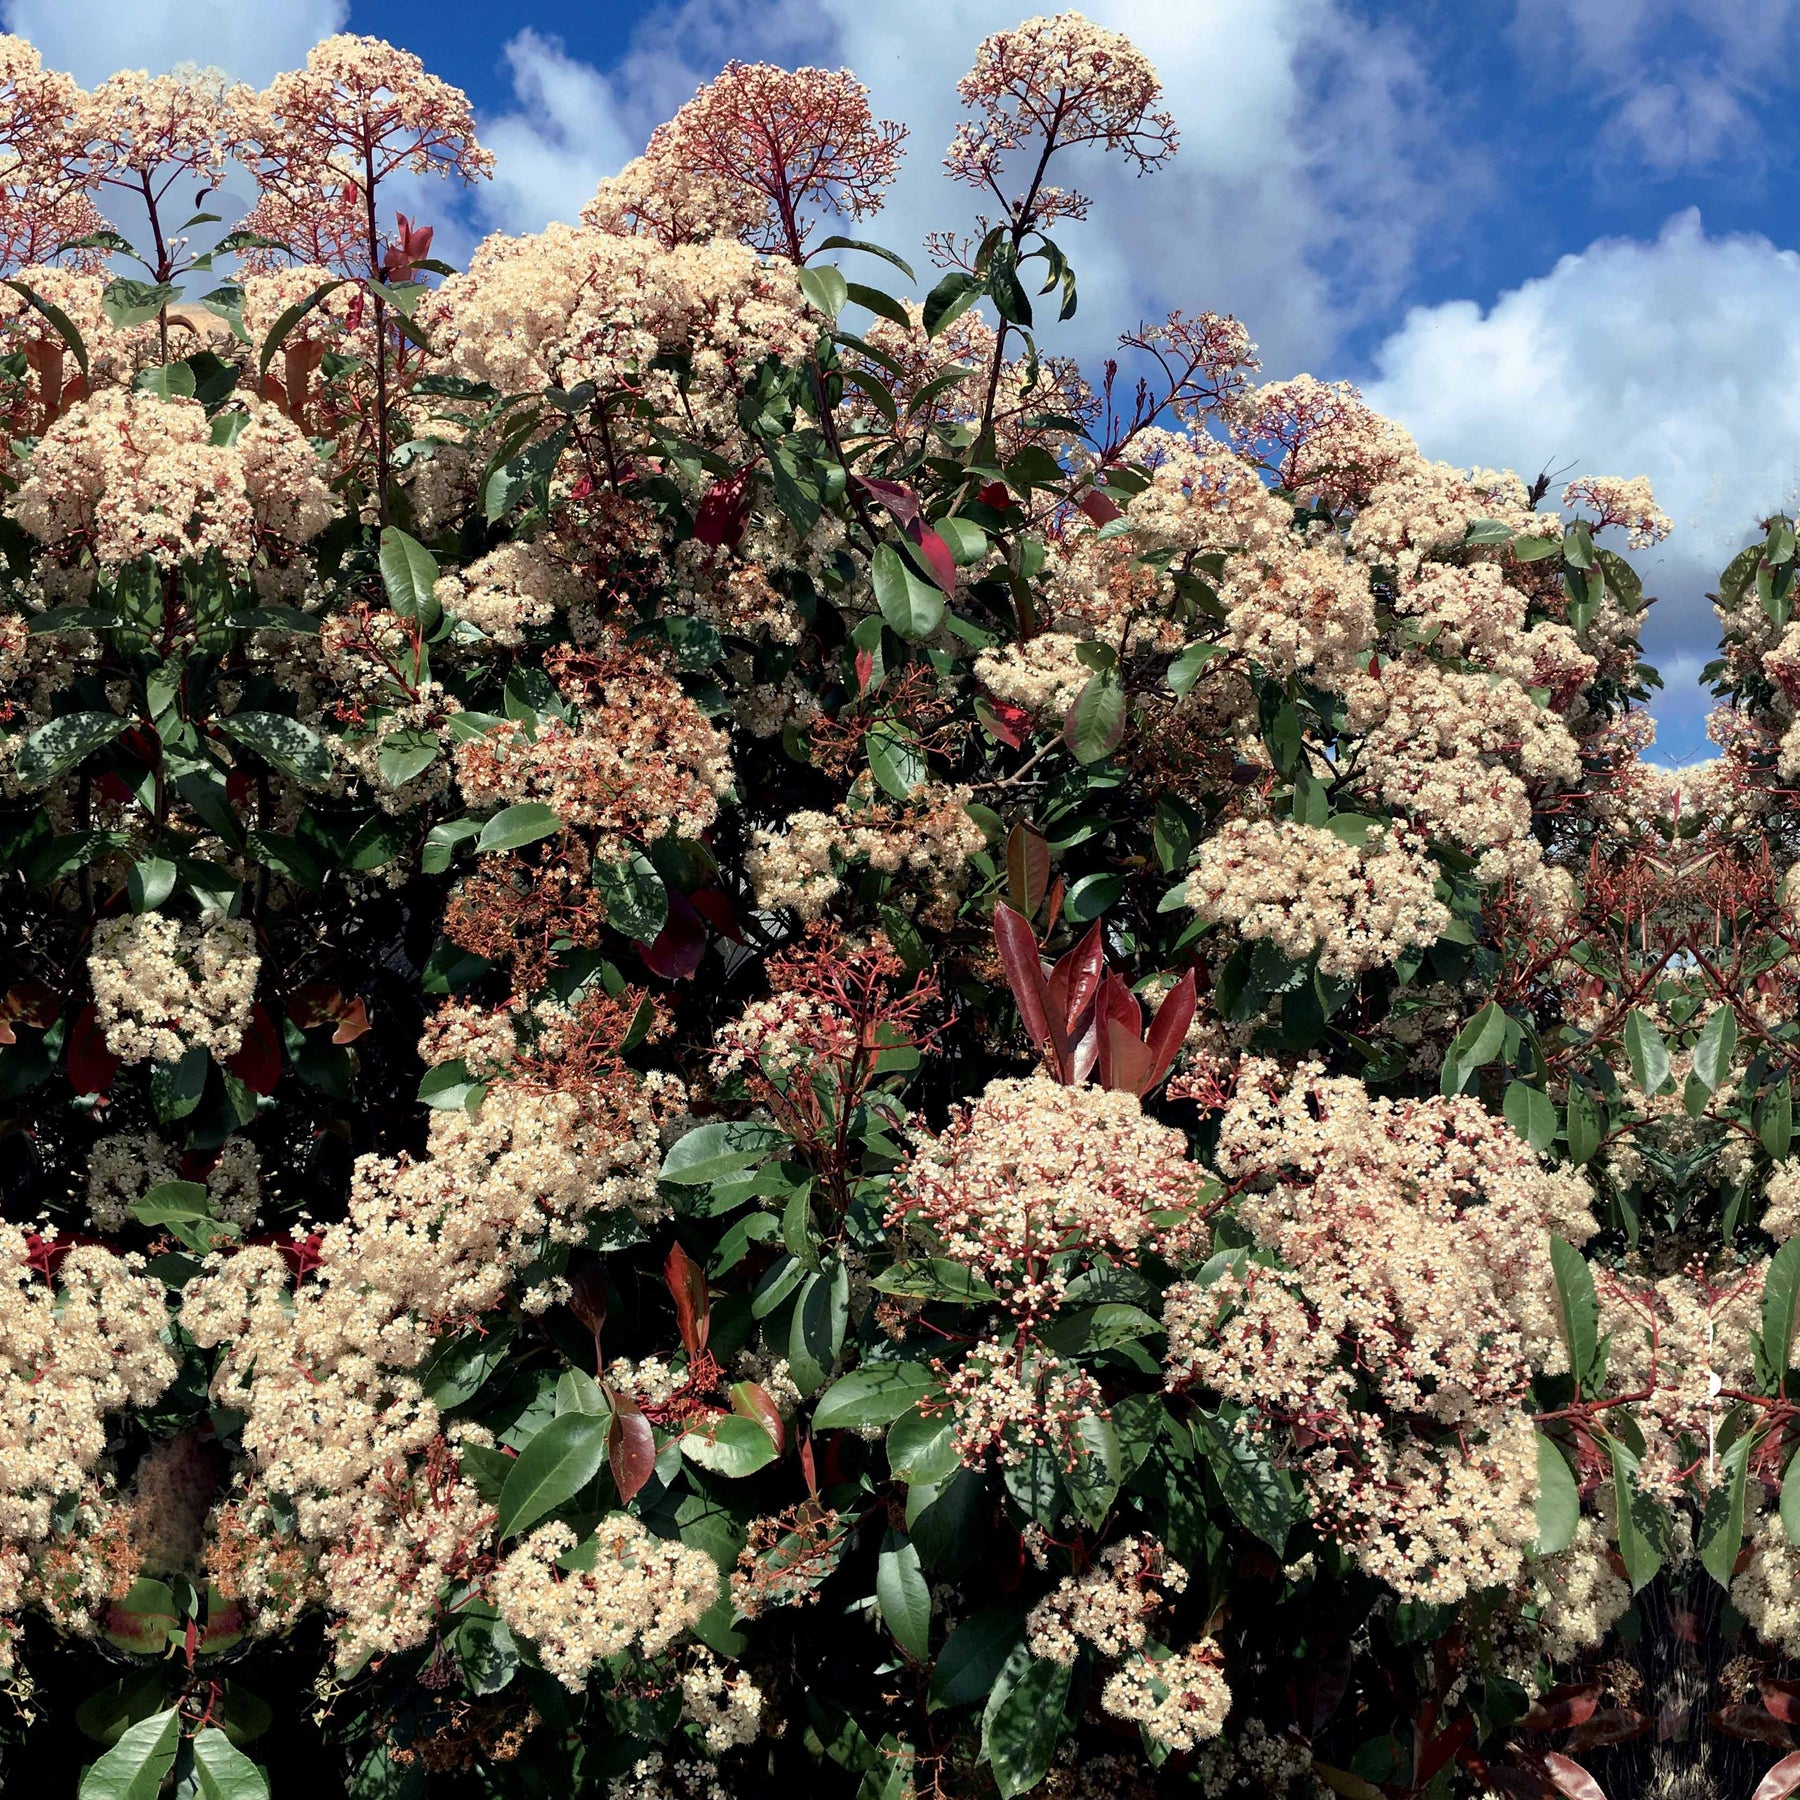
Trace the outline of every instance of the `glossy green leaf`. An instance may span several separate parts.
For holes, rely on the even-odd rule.
[[[517,1534],[579,1493],[599,1471],[605,1462],[609,1417],[571,1411],[553,1419],[530,1439],[514,1462],[501,1493],[497,1511],[496,1532],[502,1539]]]

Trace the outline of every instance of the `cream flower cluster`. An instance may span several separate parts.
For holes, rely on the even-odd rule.
[[[493,1583],[494,1599],[507,1626],[536,1645],[545,1667],[572,1691],[580,1691],[595,1664],[630,1650],[649,1657],[661,1653],[718,1601],[720,1588],[719,1568],[704,1551],[653,1537],[637,1518],[617,1512],[602,1519],[595,1531],[592,1567],[565,1568],[577,1539],[567,1525],[555,1523],[537,1528],[502,1562]]]
[[[1436,898],[1437,868],[1404,833],[1370,829],[1364,845],[1351,844],[1325,827],[1282,821],[1229,820],[1199,848],[1188,884],[1187,901],[1205,921],[1226,924],[1243,937],[1270,942],[1292,961],[1302,962],[1317,952],[1322,973],[1351,978],[1434,943],[1450,922],[1449,910]]]
[[[1152,1740],[1170,1751],[1189,1751],[1223,1733],[1232,1698],[1221,1668],[1222,1656],[1210,1639],[1185,1649],[1159,1658],[1139,1651],[1108,1679],[1101,1693],[1101,1707],[1112,1716],[1139,1724]]]
[[[216,1060],[223,1061],[237,1052],[250,1019],[260,967],[253,928],[248,922],[211,916],[195,924],[159,913],[142,913],[102,921],[95,929],[87,969],[108,1049],[123,1062],[178,1062],[190,1047],[202,1047]]]
[[[51,545],[79,539],[101,565],[117,568],[146,557],[166,567],[216,554],[232,567],[246,567],[264,536],[301,543],[324,528],[336,511],[310,447],[295,427],[274,409],[255,404],[235,443],[215,442],[212,422],[195,400],[107,388],[72,408],[53,424],[26,462],[20,487],[8,512],[28,533]]]
[[[974,1105],[957,1112],[941,1133],[921,1135],[896,1184],[889,1223],[924,1228],[942,1252],[982,1274],[1020,1314],[1046,1313],[1056,1307],[1071,1275],[1051,1261],[1071,1249],[1131,1263],[1143,1251],[1179,1256],[1204,1237],[1205,1170],[1188,1159],[1184,1134],[1147,1117],[1136,1094],[1087,1086],[1073,1087],[1036,1075],[992,1080]]]
[[[1153,1540],[1128,1537],[1103,1549],[1092,1568],[1082,1575],[1064,1578],[1053,1593],[1035,1605],[1026,1619],[1026,1642],[1034,1656],[1066,1663],[1073,1662],[1083,1639],[1104,1656],[1116,1659],[1145,1647],[1148,1622],[1161,1605],[1160,1594],[1179,1594],[1187,1587],[1187,1571]]]
[[[176,1154],[153,1132],[109,1134],[97,1140],[89,1154],[86,1195],[90,1219],[96,1231],[114,1232],[126,1227],[132,1205],[156,1186],[182,1179]],[[221,1221],[243,1228],[255,1223],[260,1205],[260,1157],[254,1145],[243,1137],[228,1138],[202,1179],[211,1212]]]
[[[1573,1172],[1545,1170],[1526,1143],[1472,1100],[1375,1101],[1359,1081],[1325,1077],[1305,1066],[1290,1080],[1272,1062],[1246,1061],[1221,1126],[1217,1158],[1222,1177],[1245,1186],[1237,1217],[1281,1265],[1210,1284],[1177,1283],[1165,1297],[1170,1385],[1206,1384],[1272,1427],[1305,1427],[1298,1465],[1321,1522],[1367,1570],[1407,1596],[1442,1601],[1516,1580],[1535,1535],[1535,1434],[1523,1405],[1534,1370],[1564,1365],[1546,1245],[1552,1230],[1579,1243],[1594,1233],[1586,1182]],[[1413,1433],[1410,1420],[1429,1420],[1454,1439]]]

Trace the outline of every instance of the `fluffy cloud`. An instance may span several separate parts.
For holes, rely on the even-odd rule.
[[[1792,85],[1788,71],[1800,46],[1800,0],[1517,0],[1511,34],[1529,69],[1546,82],[1570,84],[1608,110],[1600,149],[1664,176],[1725,161],[1756,161],[1764,140],[1753,115],[1777,87]]]
[[[2,0],[0,18],[7,30],[36,44],[47,64],[70,72],[90,86],[121,68],[144,68],[157,73],[185,61],[222,68],[237,79],[263,85],[278,71],[299,65],[314,42],[343,28],[348,15],[348,0],[281,0],[281,4],[234,4],[227,0]]]
[[[1435,102],[1399,30],[1362,24],[1335,0],[1089,0],[1089,16],[1134,38],[1157,63],[1184,140],[1174,164],[1141,183],[1097,154],[1072,160],[1072,179],[1097,195],[1094,220],[1058,234],[1082,277],[1082,312],[1054,346],[1088,356],[1106,351],[1119,328],[1173,308],[1234,310],[1250,324],[1273,368],[1321,358],[1349,325],[1368,320],[1401,292],[1422,235],[1479,173],[1457,164],[1432,126]],[[974,197],[944,184],[938,164],[960,114],[954,88],[984,34],[1019,22],[1018,0],[938,0],[923,31],[917,10],[850,0],[691,0],[650,14],[610,76],[569,60],[557,44],[523,32],[508,47],[518,105],[483,129],[501,159],[488,221],[522,231],[576,210],[599,176],[627,154],[729,56],[849,66],[870,85],[876,110],[911,127],[907,163],[886,210],[867,232],[913,256],[929,228],[969,224]]]
[[[1674,215],[1656,241],[1602,240],[1503,295],[1487,310],[1466,299],[1415,309],[1374,354],[1378,377],[1365,390],[1373,404],[1408,424],[1429,454],[1460,464],[1511,465],[1529,477],[1542,470],[1648,476],[1677,530],[1667,543],[1634,559],[1661,600],[1647,635],[1652,661],[1661,661],[1670,691],[1660,706],[1666,750],[1691,754],[1702,704],[1692,684],[1716,637],[1706,596],[1724,562],[1752,535],[1757,517],[1800,499],[1800,420],[1785,400],[1800,378],[1800,256],[1755,235],[1709,237],[1696,210]]]

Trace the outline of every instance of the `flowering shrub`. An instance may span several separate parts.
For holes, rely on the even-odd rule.
[[[1345,385],[1261,378],[1246,328],[1209,312],[1135,325],[1097,385],[1038,341],[1079,299],[1056,229],[1091,206],[1067,181],[1106,154],[1150,178],[1178,145],[1150,63],[1072,12],[985,41],[945,167],[991,208],[928,277],[840,228],[877,215],[907,140],[848,73],[731,64],[567,227],[484,242],[458,273],[390,200],[395,175],[486,176],[465,98],[383,43],[335,37],[261,95],[202,77],[117,76],[90,95],[0,39],[0,401],[6,444],[0,644],[0,1090],[7,1102],[0,1253],[0,1648],[14,1761],[97,1796],[256,1796],[294,1772],[347,1794],[1023,1796],[1619,1796],[1698,1767],[1751,1781],[1800,1720],[1780,1659],[1800,1655],[1799,1158],[1793,1157],[1800,676],[1794,524],[1777,517],[1721,579],[1720,759],[1680,781],[1648,765],[1642,588],[1626,557],[1669,529],[1642,480],[1540,481],[1438,464]],[[232,164],[256,180],[256,206],[215,252],[193,252],[169,195]],[[148,210],[142,255],[102,220],[110,186]],[[1760,1800],[1800,1789],[1799,1752],[1778,1760]]]

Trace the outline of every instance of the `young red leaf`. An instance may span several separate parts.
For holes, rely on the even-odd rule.
[[[1079,510],[1096,526],[1102,526],[1123,516],[1122,509],[1108,497],[1094,489],[1089,489],[1081,497],[1077,504]]]
[[[700,915],[686,897],[677,892],[668,895],[668,917],[657,937],[641,947],[640,954],[651,972],[666,979],[691,979],[700,965],[706,949],[705,929]]]
[[[1037,827],[1028,821],[1021,821],[1013,826],[1007,838],[1006,859],[1009,890],[1013,904],[1028,920],[1035,917],[1048,886],[1051,868],[1051,857],[1047,841]]]
[[[608,1431],[607,1450],[609,1465],[622,1502],[628,1504],[647,1483],[654,1471],[657,1454],[651,1425],[628,1396],[613,1394],[614,1410]]]
[[[1026,918],[1003,902],[996,904],[994,927],[998,951],[1027,1033],[1037,1050],[1050,1052],[1059,1077],[1065,1061],[1067,1042],[1060,1017],[1049,1001],[1036,936]]]
[[[1800,1788],[1800,1750],[1782,1758],[1767,1771],[1752,1794],[1752,1800],[1785,1800]]]
[[[731,1389],[732,1412],[753,1420],[765,1429],[775,1446],[778,1456],[785,1448],[785,1424],[772,1398],[760,1384],[750,1381],[735,1383]]]
[[[1095,1002],[1095,1037],[1100,1085],[1109,1089],[1123,1088],[1131,1083],[1118,1077],[1121,1069],[1130,1068],[1134,1076],[1147,1061],[1147,1054],[1135,1057],[1127,1050],[1120,1059],[1118,1047],[1127,1043],[1139,1051],[1143,1051],[1141,1008],[1122,979],[1107,971],[1097,990]]]
[[[1420,1755],[1414,1779],[1415,1786],[1424,1787],[1448,1763],[1469,1740],[1473,1733],[1474,1721],[1472,1715],[1465,1715],[1453,1725],[1440,1733],[1427,1744]]]
[[[1182,1047],[1196,1011],[1197,995],[1195,971],[1190,967],[1164,997],[1157,1009],[1146,1037],[1150,1059],[1145,1086],[1139,1090],[1140,1096],[1147,1093],[1166,1077]]]
[[[1129,1026],[1116,1017],[1108,1017],[1104,1024],[1104,1035],[1101,1041],[1101,1085],[1112,1090],[1125,1091],[1140,1095],[1148,1090],[1152,1053]]]
[[[1544,1770],[1556,1788],[1570,1800],[1607,1800],[1604,1790],[1588,1771],[1572,1759],[1555,1752],[1546,1752],[1543,1758]],[[1793,1791],[1785,1788],[1782,1793]]]
[[[902,527],[911,526],[919,517],[919,503],[913,490],[903,484],[853,473],[852,478],[856,485],[885,508]]]
[[[78,1013],[70,1028],[67,1050],[67,1070],[71,1085],[77,1094],[105,1094],[121,1065],[119,1058],[108,1049],[104,1032],[99,1025],[97,1008],[90,1003]]]
[[[1023,709],[1002,701],[978,698],[975,703],[977,717],[985,729],[998,741],[1013,749],[1020,749],[1030,725],[1030,715]]]
[[[226,1068],[253,1092],[262,1095],[271,1094],[278,1083],[282,1065],[280,1039],[268,1011],[260,1002],[253,1007],[238,1050],[227,1061]],[[359,1000],[356,1005],[359,1010],[362,1004]]]
[[[929,527],[915,525],[909,532],[931,570],[936,583],[946,596],[953,596],[956,590],[957,572],[954,558],[948,546],[937,532]]]
[[[686,1252],[679,1243],[673,1243],[670,1248],[665,1264],[665,1278],[674,1300],[682,1343],[690,1359],[697,1357],[705,1348],[710,1327],[710,1303],[706,1278],[702,1269]]]
[[[1543,1696],[1518,1722],[1519,1728],[1530,1732],[1545,1733],[1567,1729],[1584,1722],[1594,1714],[1604,1684],[1591,1682],[1559,1686]]]

